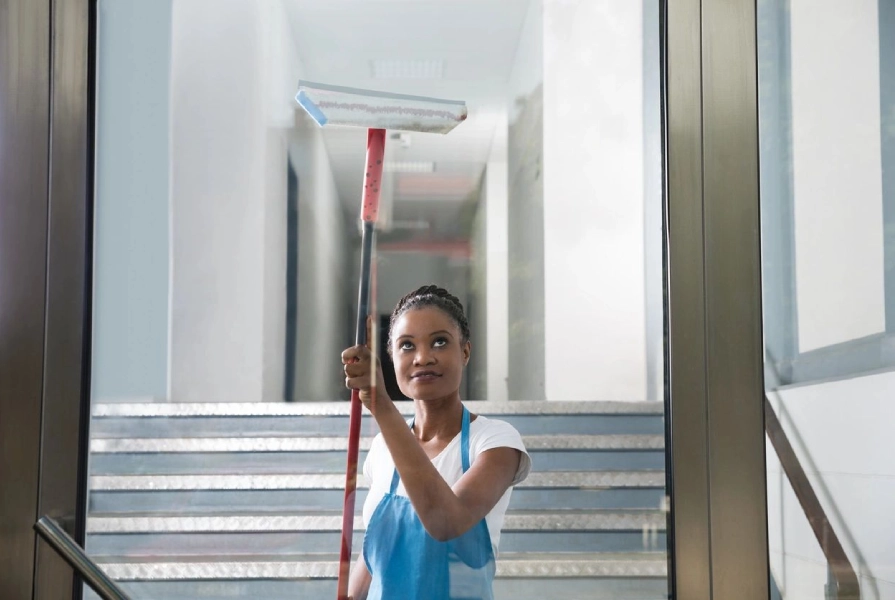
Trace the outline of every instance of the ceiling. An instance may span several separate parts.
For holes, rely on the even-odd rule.
[[[435,173],[395,173],[384,180],[384,205],[391,200],[391,219],[395,235],[422,235],[449,238],[468,235],[459,225],[469,212],[468,200],[477,197],[478,184],[490,151],[495,126],[506,109],[507,84],[530,0],[285,0],[291,28],[304,70],[302,78],[318,82],[467,101],[469,118],[448,135],[409,133],[409,144],[390,138],[386,145],[386,161],[434,162]],[[323,133],[338,191],[347,212],[353,219],[358,209],[365,148],[365,130],[357,128],[326,128]]]

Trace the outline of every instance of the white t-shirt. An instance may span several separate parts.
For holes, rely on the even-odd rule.
[[[511,485],[492,509],[486,516],[486,520],[495,557],[497,556],[500,534],[507,508],[509,504],[513,486],[524,480],[531,470],[531,460],[516,429],[508,423],[479,415],[470,423],[469,440],[469,458],[472,465],[478,455],[493,448],[508,447],[519,450],[521,454],[519,466]],[[368,527],[373,513],[383,497],[389,490],[394,469],[394,464],[381,433],[374,438],[363,466],[363,474],[371,486],[363,507],[363,523]],[[432,459],[433,464],[448,484],[452,487],[463,475],[460,442],[461,435],[459,432],[438,456]],[[399,480],[396,495],[407,496],[403,483]]]

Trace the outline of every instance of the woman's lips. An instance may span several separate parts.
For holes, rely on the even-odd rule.
[[[441,376],[439,374],[433,371],[421,371],[413,374],[412,379],[419,382],[430,382],[435,380]]]

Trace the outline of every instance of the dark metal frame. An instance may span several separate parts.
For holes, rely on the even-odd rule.
[[[3,492],[0,496],[0,597],[15,599],[31,597],[34,576],[35,539],[31,526],[37,516],[35,501],[39,492],[39,471],[46,289],[47,237],[47,184],[49,145],[49,115],[50,95],[48,66],[50,59],[49,2],[30,2],[26,0],[5,0],[0,6],[0,144],[4,156],[0,163],[0,475]]]
[[[0,363],[0,438],[3,442],[0,466],[0,576],[0,595],[4,598],[71,598],[81,593],[70,568],[60,557],[37,544],[32,526],[40,513],[59,519],[78,542],[83,543],[89,398],[90,264],[92,184],[92,61],[94,9],[88,0],[0,0],[0,47],[0,112],[0,146],[15,151],[6,153],[0,167]]]

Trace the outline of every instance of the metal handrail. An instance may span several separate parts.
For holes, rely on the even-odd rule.
[[[35,523],[34,528],[38,533],[82,578],[91,588],[105,600],[130,600],[126,593],[111,579],[106,574],[62,528],[53,518],[44,515]]]
[[[858,577],[815,492],[767,396],[764,397],[765,416],[765,429],[794,492],[828,563],[837,588],[833,597],[839,600],[860,600],[860,589]]]

